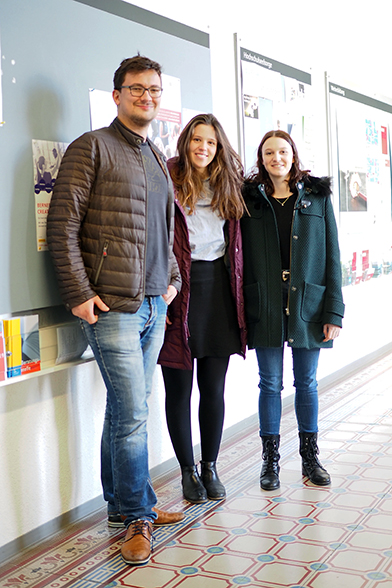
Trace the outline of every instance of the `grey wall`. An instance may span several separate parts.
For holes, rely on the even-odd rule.
[[[163,64],[164,73],[181,78],[182,107],[209,112],[212,107],[209,38],[206,34],[118,0],[2,0],[0,10],[0,33],[2,60],[3,117],[6,123],[0,128],[0,314],[50,307],[61,304],[48,252],[37,252],[36,240],[32,151],[31,139],[69,142],[90,128],[89,101],[89,88],[111,91],[113,74],[122,59],[140,52]]]

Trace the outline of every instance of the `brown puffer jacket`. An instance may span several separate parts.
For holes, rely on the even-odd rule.
[[[86,133],[71,143],[64,155],[56,182],[48,216],[47,233],[48,244],[55,267],[63,300],[68,310],[97,295],[114,311],[136,313],[144,298],[147,210],[147,182],[140,149],[141,139],[128,132],[116,118],[109,127]],[[180,290],[181,279],[176,261],[172,251],[174,224],[174,198],[172,186],[163,155],[150,143],[153,150],[169,181],[167,220],[170,253],[168,283]]]

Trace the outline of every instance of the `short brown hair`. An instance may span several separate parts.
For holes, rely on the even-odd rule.
[[[121,90],[126,74],[130,72],[140,72],[148,70],[155,70],[157,74],[161,77],[162,71],[162,66],[158,63],[144,56],[142,56],[138,53],[137,55],[131,58],[124,59],[116,71],[114,75],[113,81],[114,89]]]

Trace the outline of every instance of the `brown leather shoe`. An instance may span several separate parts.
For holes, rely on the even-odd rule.
[[[173,525],[178,523],[183,520],[185,516],[183,512],[170,512],[161,510],[153,506],[152,510],[157,513],[158,517],[153,524],[156,526],[160,526]]]
[[[160,526],[173,525],[179,522],[184,519],[185,515],[181,512],[169,512],[161,510],[157,508],[153,507],[152,510],[157,513],[158,517],[153,523],[156,526]],[[126,517],[117,513],[113,513],[108,515],[108,526],[114,528],[123,527]]]
[[[152,525],[151,521],[139,519],[134,521],[128,526],[125,538],[123,543],[121,546],[121,554],[124,562],[130,565],[137,565],[139,566],[147,564],[150,558],[152,543]]]

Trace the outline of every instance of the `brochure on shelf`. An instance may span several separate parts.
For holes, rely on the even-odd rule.
[[[76,322],[57,326],[56,332],[57,330],[57,352],[56,365],[79,360],[87,348],[87,342],[83,334],[78,322]]]
[[[41,367],[40,347],[39,328],[39,315],[29,315],[27,316],[21,317],[22,343],[22,359],[21,374],[27,374],[33,372],[40,371]]]

